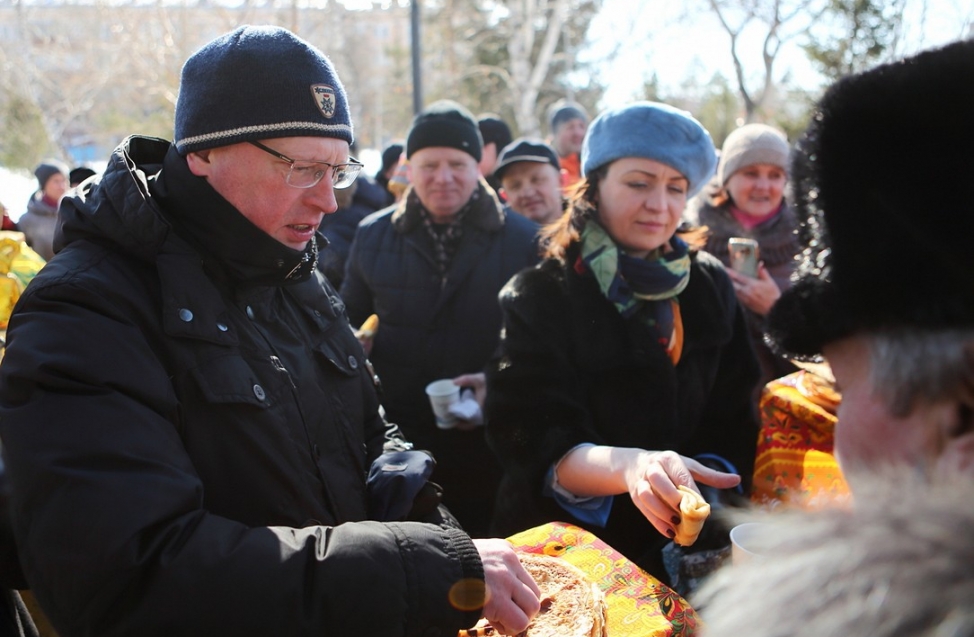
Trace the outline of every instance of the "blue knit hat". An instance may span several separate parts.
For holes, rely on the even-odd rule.
[[[717,163],[717,156],[711,137],[705,128],[687,112],[661,103],[642,101],[602,112],[589,126],[581,150],[582,176],[587,176],[597,169],[618,159],[626,157],[639,157],[657,161],[673,168],[689,181],[688,198],[697,193],[713,174]]]
[[[346,93],[331,63],[321,51],[285,29],[271,26],[243,26],[208,43],[190,57],[183,67],[175,114],[175,145],[180,154],[253,140],[298,136],[331,137],[353,143],[353,134]]]

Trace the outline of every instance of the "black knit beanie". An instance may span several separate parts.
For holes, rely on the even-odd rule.
[[[208,43],[190,57],[183,67],[175,114],[175,145],[181,156],[194,151],[254,140],[300,136],[329,137],[353,143],[353,133],[345,90],[328,58],[318,49],[285,29],[271,26],[243,26]]]
[[[433,103],[415,117],[406,142],[406,155],[408,160],[416,151],[429,147],[446,147],[453,148],[466,152],[479,162],[481,158],[483,142],[477,122],[469,111],[459,104],[450,100],[442,100]]]

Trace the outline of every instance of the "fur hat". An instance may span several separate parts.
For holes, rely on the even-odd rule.
[[[560,164],[556,153],[552,147],[540,140],[522,137],[514,141],[504,148],[498,157],[498,161],[493,174],[498,179],[502,179],[504,170],[513,163],[526,162],[547,163],[554,167],[556,171],[560,171]]]
[[[43,190],[48,180],[53,176],[60,173],[67,178],[69,169],[68,166],[57,160],[53,159],[47,159],[42,162],[35,168],[34,173],[39,185],[39,189]]]
[[[576,119],[580,119],[587,123],[589,120],[588,112],[579,104],[563,99],[561,99],[549,106],[547,113],[550,133],[555,134],[559,126],[564,123]]]
[[[476,121],[471,113],[461,105],[451,100],[440,100],[432,104],[415,117],[406,141],[406,158],[410,158],[416,151],[429,147],[446,147],[453,148],[466,152],[479,162],[482,156],[483,141]]]
[[[798,143],[790,177],[795,189],[801,243],[805,245],[794,286],[783,294],[770,313],[768,340],[783,353],[809,358],[820,353],[823,345],[854,333],[904,327],[928,329],[969,328],[974,326],[974,279],[971,275],[969,250],[974,231],[974,199],[965,184],[974,170],[970,150],[974,145],[974,53],[974,41],[963,41],[842,79],[830,88],[818,104],[810,126]]]
[[[718,179],[721,186],[725,186],[729,178],[740,169],[757,164],[767,164],[776,166],[787,172],[789,163],[789,146],[785,135],[776,129],[763,124],[747,124],[731,132],[725,140],[721,150],[718,168]]]
[[[332,137],[353,143],[352,126],[345,91],[331,63],[321,51],[283,28],[268,26],[243,26],[208,43],[190,57],[183,66],[175,114],[175,145],[181,156],[193,151],[254,140],[298,136]]]
[[[660,162],[674,168],[689,181],[688,198],[697,193],[713,174],[717,161],[717,155],[710,136],[706,129],[687,112],[662,103],[642,101],[602,112],[590,125],[585,136],[581,153],[582,175],[587,176],[600,167],[623,157],[640,157]]]

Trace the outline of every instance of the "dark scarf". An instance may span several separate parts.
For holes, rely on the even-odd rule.
[[[475,201],[479,198],[480,192],[478,188],[459,212],[447,224],[439,224],[435,223],[430,212],[420,203],[420,213],[424,227],[431,238],[433,243],[434,257],[438,271],[441,276],[445,275],[456,253],[463,235],[463,220]]]
[[[172,146],[164,160],[163,169],[149,184],[150,191],[179,236],[189,242],[200,254],[206,266],[219,267],[234,279],[248,286],[275,285],[287,285],[306,280],[313,273],[317,261],[319,236],[312,239],[304,251],[297,251],[282,244],[252,223],[210,186],[206,179],[195,175],[191,172],[185,159]]]
[[[686,287],[689,281],[691,261],[687,244],[675,235],[670,241],[668,253],[659,248],[644,259],[631,257],[621,250],[599,223],[593,221],[586,224],[581,237],[581,260],[594,275],[604,296],[612,302],[623,317],[633,316],[645,305],[649,311],[645,320],[657,335],[657,339],[675,364],[679,360],[682,348],[682,321],[679,309],[678,296]]]

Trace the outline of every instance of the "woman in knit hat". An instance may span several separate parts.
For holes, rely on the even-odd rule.
[[[739,302],[744,306],[753,343],[762,368],[760,385],[796,370],[789,362],[773,355],[763,341],[764,319],[782,292],[790,287],[789,280],[795,266],[795,257],[799,250],[796,232],[797,218],[784,196],[788,178],[789,146],[783,133],[765,124],[748,124],[733,131],[724,142],[716,177],[709,188],[689,204],[686,217],[692,225],[708,228],[708,235],[704,249],[720,259],[728,269]],[[732,269],[728,241],[732,237],[752,239],[758,243],[759,260],[756,277]]]
[[[21,216],[17,226],[25,235],[27,243],[48,262],[53,256],[53,242],[60,200],[68,189],[68,166],[56,160],[45,160],[36,167],[34,171],[39,187],[29,200],[25,214]]]
[[[560,518],[587,528],[657,577],[669,581],[660,550],[675,536],[681,522],[679,487],[732,489],[751,476],[757,427],[748,396],[759,372],[732,285],[720,261],[689,246],[695,237],[676,232],[687,200],[708,181],[717,162],[709,133],[687,113],[660,103],[642,102],[602,113],[588,129],[581,156],[584,177],[565,215],[546,231],[544,262],[515,276],[500,293],[505,325],[498,354],[487,370],[488,438],[506,470],[495,509],[494,531],[504,534]]]

